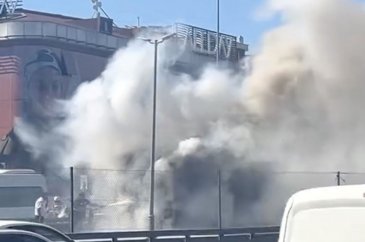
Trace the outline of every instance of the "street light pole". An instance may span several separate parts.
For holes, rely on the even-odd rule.
[[[175,33],[164,36],[160,39],[147,39],[139,38],[142,40],[154,45],[154,68],[153,89],[153,93],[152,128],[152,138],[151,155],[150,168],[151,166],[150,175],[150,196],[149,219],[149,228],[152,232],[155,228],[154,200],[155,190],[155,155],[156,133],[156,120],[157,86],[157,76],[158,54],[158,45],[162,43],[166,40],[176,35]]]
[[[154,229],[155,222],[154,213],[154,203],[155,171],[155,148],[156,126],[156,103],[157,89],[156,91],[157,85],[157,64],[158,44],[159,44],[158,40],[154,40],[154,69],[153,90],[153,114],[152,125],[152,137],[151,158],[151,162],[150,167],[151,165],[150,184],[150,207],[149,220],[150,224],[149,227],[152,232]]]
[[[216,51],[217,49],[216,56],[216,62],[217,66],[219,64],[220,50],[220,37],[219,39],[220,31],[220,0],[217,0],[217,43],[216,41],[217,46]]]

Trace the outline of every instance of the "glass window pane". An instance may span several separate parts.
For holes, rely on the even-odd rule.
[[[0,207],[25,207],[34,206],[34,204],[36,200],[42,193],[42,188],[40,187],[1,187],[0,190]]]
[[[8,33],[7,35],[7,31],[8,23],[1,23],[0,26],[0,37],[7,37]]]
[[[63,38],[67,38],[67,30],[66,26],[58,25],[57,26],[57,36]]]
[[[39,22],[25,22],[24,31],[25,29],[25,35],[32,36],[42,36],[42,24]]]
[[[107,44],[107,35],[103,34],[97,34],[97,44],[101,46],[106,46]]]
[[[67,28],[67,38],[71,40],[77,40],[77,33],[76,28],[68,27]]]
[[[95,32],[87,32],[86,35],[86,41],[91,44],[96,44],[97,42],[97,37]]]
[[[78,29],[77,30],[77,40],[83,42],[87,41],[86,40],[86,32],[84,30]]]
[[[8,36],[15,36],[24,35],[24,23],[20,22],[10,22],[9,24],[8,22],[7,32]]]
[[[57,35],[57,28],[56,24],[52,23],[43,23],[43,35],[45,36],[49,36],[56,37]]]

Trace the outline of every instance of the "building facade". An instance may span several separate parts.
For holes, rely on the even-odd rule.
[[[0,162],[10,168],[17,167],[25,168],[22,160],[30,158],[19,153],[27,153],[19,148],[20,144],[13,130],[16,117],[26,119],[36,124],[40,124],[46,119],[53,100],[69,98],[80,83],[93,80],[103,71],[109,57],[119,48],[126,46],[128,42],[150,27],[141,27],[121,28],[115,27],[112,19],[100,17],[89,19],[85,19],[22,9],[17,6],[3,5],[8,1],[0,1],[0,54]],[[245,55],[247,48],[242,39],[229,35],[223,34],[219,35],[219,48],[215,32],[192,26],[178,23],[163,29],[176,32],[174,39],[185,46],[185,50],[174,66],[175,70],[190,73],[195,73],[207,63],[215,61],[217,49],[220,50],[220,58],[222,62],[231,65],[237,64]]]

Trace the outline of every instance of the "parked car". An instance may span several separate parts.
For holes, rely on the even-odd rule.
[[[0,230],[0,242],[53,242],[43,236],[32,232],[19,230],[14,230],[2,229],[4,230]]]
[[[64,242],[74,242],[72,239],[63,233],[51,227],[44,224],[41,224],[32,222],[20,221],[16,221],[0,220],[0,230],[3,230],[8,229],[26,231],[38,234],[46,238],[51,241]]]

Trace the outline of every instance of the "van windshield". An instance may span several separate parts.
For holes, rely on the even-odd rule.
[[[34,204],[36,200],[42,193],[42,188],[40,187],[0,187],[0,207],[27,207],[34,206]]]
[[[288,233],[287,242],[361,242],[365,242],[365,208],[361,207],[334,207],[332,208],[323,208],[298,211],[294,216],[290,226],[287,231]]]

